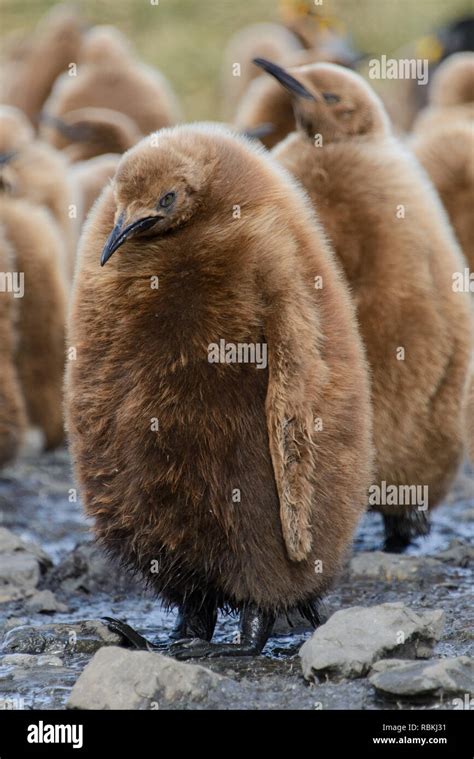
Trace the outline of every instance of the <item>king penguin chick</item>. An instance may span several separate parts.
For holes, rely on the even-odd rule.
[[[7,189],[12,196],[25,198],[49,211],[57,225],[63,241],[60,265],[66,280],[71,279],[74,262],[75,252],[74,224],[70,216],[70,209],[74,204],[74,190],[68,176],[68,163],[65,157],[49,145],[40,140],[36,139],[32,128],[25,116],[20,110],[9,106],[0,106],[0,188]]]
[[[16,55],[5,63],[0,82],[0,102],[6,103],[21,109],[35,125],[43,105],[48,96],[57,77],[72,63],[77,62],[81,43],[83,22],[75,10],[67,5],[55,5],[53,9],[42,18],[30,39],[26,41]]]
[[[250,84],[259,74],[252,64],[252,59],[258,55],[270,58],[283,63],[291,54],[303,50],[302,46],[297,37],[282,25],[277,23],[257,23],[242,28],[229,40],[224,53],[221,88],[224,118],[231,118],[235,109],[235,105],[240,101]]]
[[[17,291],[13,285],[13,277],[18,273],[13,251],[4,234],[4,230],[0,226],[0,271],[3,278],[0,292],[0,467],[14,459],[20,448],[24,438],[27,425],[25,408],[15,362],[16,340],[15,324],[18,314],[20,290],[17,283]],[[12,284],[7,288],[8,276]]]
[[[80,64],[75,78],[64,74],[59,78],[45,106],[46,116],[63,118],[66,113],[83,108],[106,108],[121,112],[129,116],[144,135],[162,127],[174,124],[180,119],[180,111],[176,97],[164,76],[158,71],[136,60],[125,37],[115,27],[94,27],[85,37],[81,50]],[[41,126],[40,133],[56,147],[64,147],[64,137],[48,127],[46,123]]]
[[[435,71],[430,89],[428,106],[420,113],[414,126],[414,131],[427,133],[431,130],[438,127],[444,127],[459,121],[472,123],[474,116],[474,52],[463,52],[450,56]]]
[[[135,122],[128,116],[120,112],[105,108],[82,108],[68,113],[61,118],[45,116],[44,120],[64,138],[64,152],[70,162],[84,161],[105,154],[115,153],[121,154],[137,143],[143,136]]]
[[[376,477],[369,504],[385,516],[387,550],[401,550],[416,535],[427,530],[426,508],[435,506],[445,495],[462,458],[464,435],[463,405],[472,339],[471,320],[468,294],[453,289],[453,276],[462,266],[462,257],[442,207],[427,178],[413,158],[392,135],[382,103],[362,77],[346,69],[328,64],[319,64],[286,71],[265,60],[258,63],[293,94],[298,130],[272,151],[275,158],[301,181],[316,207],[350,284],[371,369],[376,457]],[[423,503],[412,503],[414,486],[426,487]],[[395,486],[398,496],[386,495],[388,486]]]
[[[474,191],[474,53],[459,53],[449,58],[437,69],[432,85],[430,104],[420,116],[415,126],[415,134],[410,144],[416,156],[429,175],[439,194],[472,271],[474,271],[474,215],[473,211]]]
[[[259,76],[251,82],[238,104],[234,120],[235,124],[240,131],[252,129],[261,124],[267,124],[271,127],[266,134],[262,136],[261,142],[269,149],[275,146],[296,129],[296,125],[292,97],[290,93],[271,78],[263,76]],[[305,50],[294,53],[286,58],[284,62],[285,66],[300,66],[322,61],[352,67],[355,61],[354,55],[344,48],[333,48],[335,49]]]
[[[169,128],[145,139],[123,156],[111,188],[106,189],[88,218],[80,247],[69,327],[69,343],[78,356],[66,369],[66,414],[75,471],[88,515],[94,518],[97,537],[126,564],[143,573],[166,603],[180,607],[175,637],[202,640],[175,644],[172,652],[182,658],[211,655],[247,655],[262,651],[277,613],[297,608],[314,622],[316,603],[332,582],[364,506],[371,473],[371,419],[368,375],[350,298],[326,241],[300,187],[254,143],[220,126],[206,124]],[[241,611],[241,644],[211,645],[217,610],[224,607]],[[110,624],[139,646],[147,642],[120,622]]]
[[[65,342],[65,296],[64,281],[60,275],[58,261],[61,254],[62,242],[53,221],[45,210],[25,200],[12,198],[2,195],[0,205],[0,223],[14,255],[15,271],[23,277],[23,291],[18,299],[18,313],[14,322],[16,336],[15,353],[16,369],[23,397],[29,424],[42,430],[46,449],[57,447],[64,438],[62,400]]]

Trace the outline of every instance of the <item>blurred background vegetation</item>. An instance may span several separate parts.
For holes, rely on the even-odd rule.
[[[278,20],[282,4],[281,0],[157,0],[80,0],[74,3],[89,23],[114,24],[127,34],[144,60],[159,67],[168,77],[182,100],[187,119],[210,119],[218,117],[219,78],[225,44],[235,31],[252,22]],[[344,20],[358,50],[372,54],[393,54],[398,48],[454,18],[473,10],[471,0],[350,0],[324,0],[319,10]],[[43,13],[57,4],[51,0],[0,0],[0,27],[3,35],[29,33]]]

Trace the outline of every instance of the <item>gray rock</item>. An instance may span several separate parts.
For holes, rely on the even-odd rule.
[[[452,563],[458,566],[467,567],[471,565],[474,561],[474,547],[468,544],[458,540],[454,540],[449,545],[447,549],[437,554],[436,558],[443,562]]]
[[[103,623],[96,621],[83,621],[75,624],[53,624],[38,626],[24,626],[11,629],[5,636],[2,648],[4,653],[17,653],[38,654],[43,653],[59,655],[77,653],[93,653],[103,646],[116,645],[122,641],[119,636],[109,630]]]
[[[416,612],[401,603],[387,603],[378,606],[368,607],[354,607],[337,612],[306,641],[300,650],[300,655],[304,677],[309,680],[323,680],[328,677],[359,677],[366,674],[373,662],[390,654],[413,658],[428,657],[431,653],[434,643],[439,639],[444,621],[444,612],[439,610]]]
[[[373,665],[369,680],[376,690],[384,694],[408,698],[412,697],[474,694],[474,660],[466,655],[462,657],[423,661],[397,660],[399,659],[380,660]]]
[[[43,590],[35,593],[32,597],[27,600],[25,605],[27,610],[32,613],[47,613],[49,614],[59,612],[65,612],[69,609],[66,605],[58,601],[52,591],[48,590]]]
[[[101,547],[93,543],[84,543],[77,546],[72,552],[68,554],[62,562],[48,573],[46,583],[53,591],[60,589],[68,593],[83,591],[87,593],[108,592],[116,593],[126,589],[143,588],[144,584],[139,582],[105,555]]]
[[[29,621],[28,617],[11,617],[6,620],[2,626],[2,631],[5,635],[11,629],[26,625]]]
[[[20,538],[19,539],[16,535],[6,528],[0,526],[0,554],[7,553],[11,553],[15,551],[23,549],[24,545]]]
[[[82,673],[73,688],[67,703],[67,709],[111,709],[128,710],[169,708],[178,703],[201,702],[206,701],[213,692],[221,700],[228,697],[237,686],[233,681],[212,672],[201,666],[178,662],[168,657],[155,653],[128,650],[116,647],[111,647],[97,652]]]
[[[442,563],[432,558],[422,556],[418,557],[393,554],[376,551],[356,554],[351,560],[349,570],[351,575],[355,578],[368,578],[391,582],[417,580],[424,578],[432,580],[445,578],[445,570]]]
[[[19,551],[11,554],[0,554],[0,603],[22,598],[37,586],[40,578],[40,566],[37,560],[34,556],[23,551]]]
[[[466,509],[459,517],[460,521],[463,522],[474,522],[474,508],[469,508],[471,509]]]
[[[0,604],[23,598],[31,594],[36,587],[43,572],[51,561],[40,547],[24,542],[13,533],[5,528],[0,528]]]

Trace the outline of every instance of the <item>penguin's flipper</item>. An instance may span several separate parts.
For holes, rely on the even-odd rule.
[[[297,562],[306,559],[312,548],[312,523],[314,519],[314,505],[317,500],[316,485],[318,459],[315,429],[315,422],[318,417],[318,400],[328,375],[328,369],[317,348],[319,332],[313,306],[304,290],[298,302],[275,304],[274,310],[265,327],[265,335],[268,346],[268,358],[269,376],[266,400],[266,411],[269,446],[280,504],[280,514],[283,536],[289,558]]]

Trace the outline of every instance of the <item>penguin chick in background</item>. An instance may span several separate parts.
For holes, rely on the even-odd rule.
[[[474,117],[474,52],[462,52],[449,57],[435,70],[429,92],[428,106],[422,110],[417,119],[413,128],[414,132],[429,134],[430,130],[455,124],[460,121],[472,124]]]
[[[243,27],[236,32],[226,44],[222,65],[221,88],[222,114],[224,118],[232,119],[236,105],[241,99],[249,86],[259,73],[252,64],[254,57],[258,55],[282,62],[292,54],[303,50],[301,43],[296,36],[279,23],[263,22]],[[236,75],[236,68],[239,75]]]
[[[94,518],[97,538],[127,565],[142,573],[166,604],[180,608],[178,620],[172,652],[180,658],[220,655],[248,655],[262,651],[277,613],[298,609],[315,623],[317,602],[334,580],[364,506],[371,475],[371,415],[366,362],[348,291],[303,191],[260,147],[220,126],[205,124],[166,129],[145,139],[123,156],[112,184],[102,194],[87,221],[80,247],[69,326],[69,342],[78,355],[66,370],[67,418],[74,467],[88,516]],[[237,609],[241,616],[240,644],[211,644],[218,609]],[[149,644],[122,622],[108,621],[138,647]]]
[[[75,248],[74,224],[70,216],[70,209],[74,204],[74,191],[68,176],[68,163],[66,158],[48,144],[36,139],[31,125],[21,111],[10,106],[0,106],[0,192],[6,192],[14,197],[26,199],[48,211],[57,227],[63,241],[59,264],[66,281],[70,280],[74,266]]]
[[[238,130],[251,129],[260,124],[267,124],[272,127],[267,134],[262,137],[262,143],[269,149],[281,142],[285,137],[296,129],[296,124],[291,94],[272,79],[262,75],[252,81],[238,103],[234,121]],[[323,61],[333,63],[352,68],[355,63],[355,57],[343,49],[337,49],[306,50],[300,51],[286,57],[284,64],[291,67],[305,65]]]
[[[415,125],[415,132],[410,142],[410,147],[429,175],[442,201],[471,270],[474,270],[474,54],[466,52],[451,56],[437,69],[433,79],[429,106],[422,112]]]
[[[173,124],[180,120],[180,109],[176,96],[166,78],[157,70],[136,59],[127,39],[115,27],[99,26],[90,30],[85,36],[81,50],[80,63],[76,77],[62,75],[57,81],[44,109],[48,116],[62,118],[69,112],[84,108],[105,108],[121,112],[130,117],[142,134],[147,134],[159,128]],[[64,136],[53,130],[44,121],[40,128],[40,135],[57,147],[64,147]]]
[[[50,449],[59,445],[64,437],[62,400],[65,344],[65,285],[60,273],[59,261],[63,245],[53,221],[45,210],[25,200],[12,198],[3,195],[0,200],[0,223],[4,231],[5,237],[13,252],[15,271],[23,277],[23,291],[17,301],[17,313],[14,323],[15,344],[14,349],[16,370],[21,389],[29,425],[40,429],[43,433],[45,449]]]
[[[413,537],[427,531],[426,509],[437,505],[446,494],[463,455],[464,437],[463,405],[472,341],[472,329],[468,294],[454,291],[453,275],[463,269],[462,257],[440,202],[423,171],[390,132],[389,122],[379,99],[360,75],[330,64],[317,64],[287,71],[263,59],[257,64],[278,80],[293,96],[298,129],[272,151],[273,156],[303,184],[316,208],[350,284],[371,370],[376,474],[369,504],[384,515],[387,550],[401,551]],[[384,497],[385,486],[396,486],[397,497]]]
[[[41,109],[52,88],[55,81],[66,68],[78,59],[85,23],[76,10],[68,5],[54,4],[52,9],[42,17],[33,33],[19,45],[16,51],[4,60],[0,76],[0,102],[14,106],[22,110],[31,122],[36,126]]]
[[[43,115],[42,122],[53,128],[64,137],[64,152],[71,163],[87,160],[105,154],[115,153],[121,154],[137,143],[144,136],[131,118],[120,112],[105,108],[82,108],[68,113],[61,118]]]
[[[17,336],[15,330],[21,292],[21,285],[19,280],[13,280],[18,274],[14,253],[4,234],[4,230],[0,226],[0,271],[3,278],[2,285],[0,289],[0,467],[15,458],[22,444],[27,429],[26,413],[15,362],[15,355]],[[5,286],[10,281],[10,287]]]

